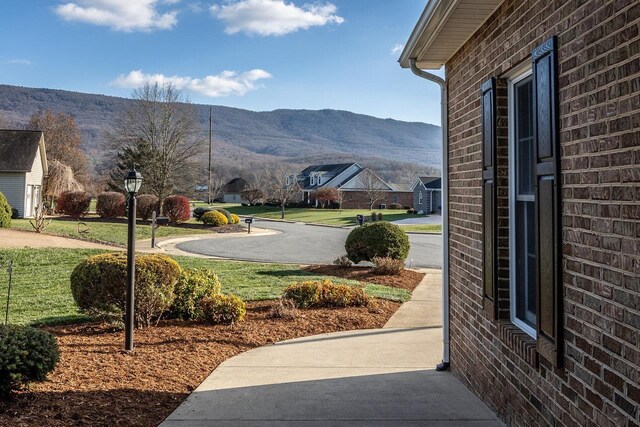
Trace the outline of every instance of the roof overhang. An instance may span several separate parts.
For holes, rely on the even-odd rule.
[[[448,61],[497,9],[504,0],[429,0],[409,38],[399,59],[400,65],[404,68],[410,68],[410,59],[416,59],[416,65],[422,69],[439,69]]]
[[[39,148],[41,159],[43,172],[43,176],[48,176],[48,162],[46,154],[45,142],[43,133],[41,133],[41,136],[39,142]]]

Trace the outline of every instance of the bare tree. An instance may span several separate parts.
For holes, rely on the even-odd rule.
[[[285,219],[285,207],[292,201],[301,197],[301,190],[297,180],[297,173],[286,167],[274,165],[266,172],[267,193],[268,197],[278,201],[281,208],[281,218]]]
[[[217,199],[222,193],[225,186],[225,180],[222,176],[212,173],[210,184],[210,188],[207,196],[211,198],[207,203],[211,203]]]
[[[383,199],[385,195],[388,190],[384,184],[378,176],[368,169],[367,169],[361,174],[366,175],[360,178],[362,183],[362,189],[366,197],[369,204],[370,210],[373,210],[373,207],[376,202]]]
[[[342,212],[344,199],[345,195],[344,191],[342,189],[338,189],[336,202],[338,203],[339,208],[340,212]]]
[[[12,122],[8,119],[4,113],[0,112],[0,129],[11,129],[13,126]]]
[[[197,123],[195,110],[183,93],[169,83],[161,85],[148,83],[133,92],[132,98],[137,101],[126,108],[116,120],[114,129],[109,135],[112,144],[121,152],[139,153],[144,151],[144,156],[139,156],[141,162],[138,166],[143,174],[145,186],[149,191],[157,196],[161,205],[164,198],[170,194],[181,177],[184,169],[190,167],[192,159],[198,154],[203,142],[202,131]]]
[[[258,188],[246,188],[240,192],[242,199],[246,200],[249,205],[254,205],[262,200],[265,196],[262,190]]]
[[[83,190],[83,186],[75,179],[74,173],[71,167],[57,160],[53,159],[48,164],[48,175],[44,178],[43,197],[47,201],[49,209],[53,209],[56,197],[61,193],[67,191],[78,191]]]

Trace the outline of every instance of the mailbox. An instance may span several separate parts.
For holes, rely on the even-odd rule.
[[[156,225],[160,226],[161,225],[168,225],[169,223],[169,217],[157,217],[155,223],[156,221]]]
[[[357,215],[357,219],[359,223],[359,225],[361,225],[362,226],[364,222],[364,215],[360,214]]]
[[[247,224],[249,224],[253,223],[253,218],[247,218],[243,221]]]

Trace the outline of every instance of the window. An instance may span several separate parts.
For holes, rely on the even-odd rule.
[[[418,204],[421,205],[423,204],[423,194],[420,190],[418,197]]]
[[[396,193],[393,197],[393,203],[398,203],[399,201],[399,197]]]
[[[321,176],[318,176],[317,179],[317,184],[320,185],[321,185]]]
[[[509,164],[510,178],[509,182],[510,202],[509,210],[510,232],[510,268],[511,300],[510,305],[511,321],[532,336],[536,337],[537,309],[535,227],[535,186],[534,127],[533,83],[530,69],[509,80]]]

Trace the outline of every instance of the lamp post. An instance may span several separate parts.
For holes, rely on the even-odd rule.
[[[127,257],[127,279],[126,302],[125,325],[125,350],[129,351],[133,351],[134,310],[135,304],[135,232],[136,210],[136,194],[139,190],[142,184],[142,177],[140,173],[136,171],[134,166],[124,179],[125,190],[129,193],[128,206],[128,234]]]

